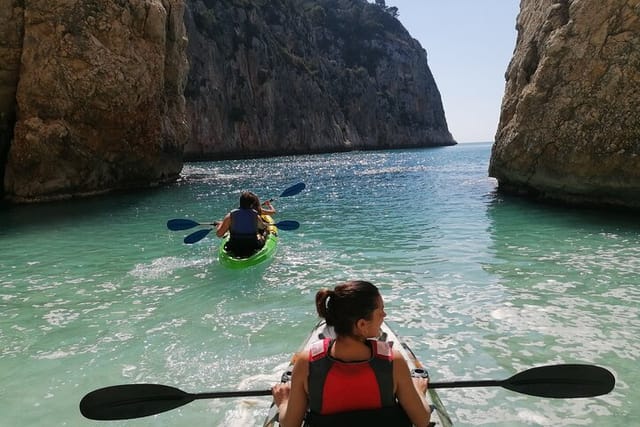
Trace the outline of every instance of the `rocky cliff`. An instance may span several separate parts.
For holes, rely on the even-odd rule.
[[[0,109],[2,154],[4,170],[4,199],[15,202],[46,200],[98,193],[121,188],[143,187],[175,179],[182,168],[182,150],[187,131],[183,93],[188,69],[186,58],[187,41],[183,19],[183,0],[74,1],[50,0],[5,0],[0,11]]]
[[[390,13],[363,0],[277,0],[248,2],[240,0],[191,0],[186,20],[190,40],[188,49],[191,66],[186,93],[191,136],[185,148],[186,159],[203,159],[348,150],[435,146],[455,144],[448,130],[439,92],[428,67],[426,52]]]
[[[448,131],[439,93],[427,64],[426,52],[385,8],[359,0],[80,0],[3,0],[0,10],[0,168],[4,201],[17,202],[51,200],[154,185],[176,179],[185,159],[196,160],[349,150],[431,146],[456,144]]]
[[[518,37],[513,58],[506,73],[507,82],[497,134],[490,161],[489,174],[497,179],[501,189],[564,202],[640,208],[640,0],[611,0],[604,2],[596,0],[522,0],[517,23]]]

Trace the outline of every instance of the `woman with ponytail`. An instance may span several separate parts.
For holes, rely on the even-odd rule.
[[[427,387],[427,379],[412,377],[407,363],[399,352],[393,350],[392,343],[376,340],[385,317],[384,304],[377,287],[367,281],[350,281],[337,286],[333,290],[323,289],[317,292],[315,302],[318,315],[326,320],[326,324],[334,329],[335,338],[329,338],[313,343],[309,351],[297,355],[290,383],[277,384],[272,390],[275,402],[279,409],[279,422],[282,427],[300,427],[303,421],[309,427],[348,425],[429,426],[430,411],[424,397]]]

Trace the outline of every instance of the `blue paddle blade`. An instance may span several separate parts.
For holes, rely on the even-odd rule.
[[[299,193],[305,188],[305,183],[301,182],[290,187],[283,191],[279,197],[287,197],[295,195]]]
[[[299,228],[301,224],[297,221],[289,220],[285,220],[277,223],[275,225],[278,229],[283,230],[295,230]]]
[[[192,228],[201,224],[193,220],[185,219],[170,219],[167,223],[167,228],[173,231],[184,230]]]
[[[190,234],[183,239],[185,240],[183,240],[185,244],[192,244],[197,242],[201,240],[209,234],[212,230],[213,229],[202,229]]]

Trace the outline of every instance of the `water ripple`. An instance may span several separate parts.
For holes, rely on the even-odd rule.
[[[0,410],[7,425],[39,426],[45,418],[51,425],[83,425],[76,410],[80,396],[93,389],[113,384],[141,382],[169,384],[190,392],[267,388],[274,383],[316,320],[313,299],[318,289],[352,279],[369,279],[381,287],[389,322],[427,366],[434,381],[506,378],[525,368],[552,363],[591,363],[609,367],[617,378],[615,391],[595,399],[557,400],[532,398],[497,388],[443,389],[440,394],[457,425],[555,425],[639,425],[640,417],[632,403],[638,400],[640,345],[640,228],[635,217],[545,206],[510,198],[496,191],[496,181],[486,176],[489,145],[462,145],[444,149],[359,152],[187,164],[178,183],[155,191],[40,206],[25,206],[0,212],[2,246],[0,260],[0,380],[7,391],[0,400]],[[265,199],[302,180],[308,187],[298,195],[277,199],[278,218],[299,220],[301,229],[282,233],[277,254],[271,262],[243,271],[225,270],[216,259],[217,240],[213,235],[192,246],[181,243],[185,233],[166,231],[167,218],[216,219],[236,205],[240,189],[252,189]],[[123,427],[133,424],[161,426],[192,425],[259,426],[269,406],[269,398],[202,400],[152,418],[111,423]]]

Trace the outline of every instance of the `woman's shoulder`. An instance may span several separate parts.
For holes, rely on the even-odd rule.
[[[294,354],[291,361],[293,365],[293,371],[302,375],[305,379],[308,374],[309,370],[309,355],[308,351],[301,351]]]
[[[308,365],[310,355],[308,350],[304,350],[296,353],[294,355],[292,359],[292,363],[295,364],[300,362],[301,363],[307,363]]]

